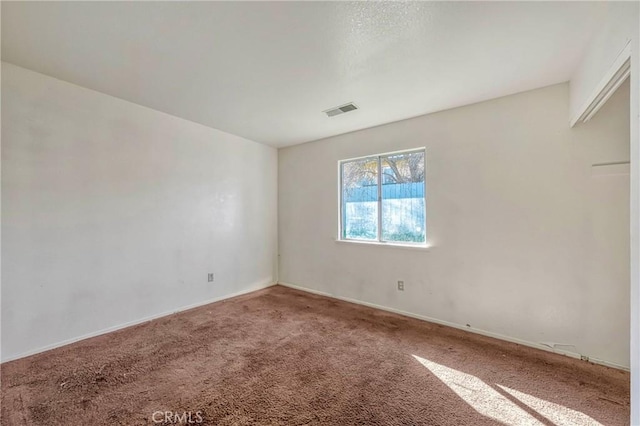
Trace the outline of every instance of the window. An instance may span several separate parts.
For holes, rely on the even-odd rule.
[[[371,156],[339,162],[340,174],[340,239],[386,243],[417,244],[424,244],[426,239],[425,149]]]

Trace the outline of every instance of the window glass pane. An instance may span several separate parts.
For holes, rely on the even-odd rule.
[[[377,240],[378,230],[378,187],[377,183],[378,161],[375,157],[342,163],[342,210],[343,238],[352,239]]]
[[[422,243],[426,241],[425,218],[425,169],[424,152],[414,152],[412,153],[400,153],[381,157],[382,206],[382,241],[389,241]]]

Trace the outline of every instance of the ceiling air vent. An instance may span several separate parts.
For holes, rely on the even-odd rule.
[[[358,109],[358,107],[353,103],[350,103],[337,107],[324,111],[327,115],[328,117],[332,117],[338,115]]]

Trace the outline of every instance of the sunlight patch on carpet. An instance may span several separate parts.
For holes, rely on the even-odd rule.
[[[571,409],[530,395],[498,384],[497,386],[540,414],[551,421],[558,426],[588,425],[591,426],[602,426],[602,424],[585,414]]]
[[[518,425],[545,426],[542,422],[477,377],[439,364],[417,356],[411,355],[461,398],[480,414],[508,425]],[[589,416],[558,404],[553,403],[501,385],[496,385],[502,390],[543,417],[549,420],[558,426],[569,425],[576,425],[603,426]]]

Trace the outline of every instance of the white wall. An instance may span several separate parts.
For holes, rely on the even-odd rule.
[[[592,221],[593,187],[592,164],[629,160],[629,86],[626,82],[592,121],[575,129],[569,129],[569,85],[563,84],[279,150],[279,278],[281,282],[439,320],[531,343],[551,342],[569,345],[559,348],[625,367],[629,367],[629,277],[618,270],[593,275],[588,266],[594,259],[593,246],[599,238]],[[336,242],[338,223],[337,163],[340,159],[425,146],[427,154],[427,233],[432,247],[427,251]],[[617,248],[617,259],[628,259],[628,245]],[[396,280],[405,280],[405,292],[396,291]],[[628,228],[628,222],[611,225]]]
[[[584,53],[580,66],[576,69],[571,79],[570,102],[570,117],[574,119],[580,116],[589,102],[590,98],[605,75],[629,41],[638,36],[638,17],[640,6],[639,2],[623,2],[615,1],[606,3],[606,15],[603,21],[603,27],[595,33],[588,48]]]
[[[277,224],[277,154],[276,149],[7,64],[2,63],[2,360],[7,360],[89,334],[269,284],[276,280]],[[215,272],[215,283],[207,283],[207,272]]]
[[[630,225],[630,260],[630,287],[631,323],[630,335],[631,393],[631,424],[640,425],[640,4],[636,2],[607,2],[608,13],[605,18],[603,27],[596,33],[590,45],[585,52],[582,62],[575,72],[571,80],[571,118],[575,119],[581,115],[589,100],[597,91],[599,84],[607,74],[616,58],[629,42],[631,49],[631,90],[630,107],[632,120],[630,122]]]

